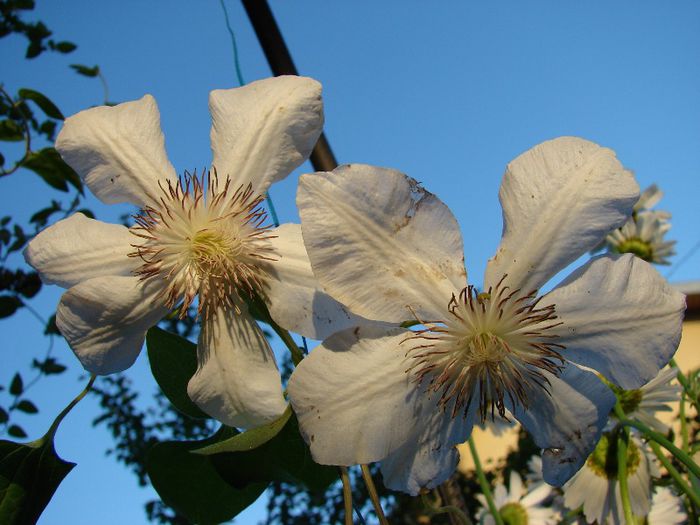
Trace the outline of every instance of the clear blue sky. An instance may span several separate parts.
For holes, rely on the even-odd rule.
[[[327,136],[340,162],[360,162],[398,168],[422,182],[452,209],[461,224],[470,280],[479,285],[486,261],[498,244],[502,223],[496,192],[506,163],[534,144],[561,135],[578,135],[614,149],[625,166],[634,170],[642,188],[656,181],[666,193],[661,207],[673,213],[672,236],[678,240],[676,262],[698,242],[700,165],[700,5],[695,1],[654,2],[642,1],[419,2],[406,0],[342,2],[276,0],[271,5],[300,73],[317,78],[324,86]],[[133,100],[151,92],[159,103],[169,156],[178,170],[200,168],[210,162],[207,96],[211,89],[237,86],[230,44],[219,1],[149,0],[51,2],[38,0],[34,15],[53,30],[57,40],[68,39],[80,45],[72,55],[46,54],[33,61],[22,60],[25,43],[17,37],[0,40],[3,60],[0,80],[10,92],[26,86],[46,92],[67,115],[103,101],[100,83],[69,72],[68,63],[99,64],[108,81],[111,101]],[[110,442],[106,432],[89,425],[97,410],[92,400],[79,405],[60,428],[57,447],[62,456],[78,463],[44,514],[41,524],[145,523],[142,504],[153,493],[137,489],[134,476],[103,454]],[[47,343],[29,313],[23,312],[0,322],[5,341],[0,348],[0,383],[6,384],[15,370],[24,370]],[[42,433],[55,415],[79,389],[80,368],[62,343],[54,350],[72,369],[58,379],[44,379],[31,394],[42,413],[17,419],[35,437]],[[31,173],[22,173],[0,181],[1,212],[25,220],[42,203],[56,197]],[[238,41],[243,74],[247,82],[270,75],[267,65],[239,1],[225,0]],[[311,169],[308,165],[271,190],[282,222],[297,221],[294,200],[297,174]],[[672,281],[700,280],[700,255],[698,251],[673,273]],[[155,387],[143,357],[129,373],[148,397]],[[48,317],[61,292],[51,286],[31,305]],[[88,203],[101,219],[114,220],[127,209],[103,206],[93,199]],[[261,507],[238,522],[255,523]]]

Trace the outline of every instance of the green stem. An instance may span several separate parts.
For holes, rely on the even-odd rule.
[[[677,378],[683,389],[687,391],[689,384],[687,377],[683,373],[674,358],[672,358],[669,364],[677,370]]]
[[[287,330],[281,327],[270,318],[267,321],[280,338],[285,343],[291,354],[293,363],[296,367],[300,363],[304,356],[300,349]]]
[[[684,389],[681,393],[681,397],[679,409],[680,426],[681,440],[681,447],[684,452],[689,453],[689,437],[687,421],[686,416],[686,392]]]
[[[637,421],[628,419],[624,417],[617,416],[621,424],[638,429],[644,436],[656,442],[665,448],[687,467],[690,472],[697,477],[700,477],[700,468],[689,455],[677,447],[665,437],[661,434],[652,430],[642,423]]]
[[[58,415],[45,435],[39,440],[43,442],[43,441],[48,439],[53,440],[56,430],[65,417],[87,394],[96,380],[96,376],[92,374],[89,381],[86,386]]]
[[[627,445],[629,437],[628,430],[621,426],[617,439],[617,452],[618,474],[618,480],[620,487],[621,500],[624,514],[627,525],[636,525],[635,519],[632,512],[629,494],[628,478],[627,473]]]
[[[366,485],[368,492],[376,513],[381,525],[390,525],[383,512],[379,498],[369,470],[368,465],[362,463],[361,467],[362,475]]]
[[[652,441],[649,444],[656,456],[682,491],[688,496],[696,507],[700,508],[700,495],[689,486],[678,471],[672,464],[662,451],[659,445]]]
[[[428,498],[427,493],[422,493],[421,498],[427,512],[431,516],[442,514],[449,514],[451,519],[453,518],[463,525],[473,525],[471,521],[464,513],[461,509],[453,505],[449,505],[439,506],[436,499],[436,503],[432,503]]]
[[[477,450],[472,436],[470,436],[468,442],[475,466],[475,468],[480,486],[488,505],[491,514],[495,521],[496,525],[504,525],[504,522],[496,505],[487,480],[483,471]]]
[[[349,476],[348,469],[347,467],[342,466],[339,467],[343,489],[344,509],[344,519],[345,525],[353,525],[353,520],[352,493]]]

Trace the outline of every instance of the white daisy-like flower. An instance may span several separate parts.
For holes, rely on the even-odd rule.
[[[677,383],[671,384],[677,377],[678,372],[676,368],[670,367],[660,372],[652,381],[637,389],[620,391],[619,395],[622,408],[627,417],[638,420],[654,430],[663,434],[669,432],[669,426],[657,418],[657,412],[669,412],[673,410],[669,404],[679,401],[682,389]]]
[[[615,253],[632,253],[649,262],[659,264],[670,264],[669,258],[675,254],[674,248],[676,241],[665,241],[665,236],[670,231],[671,225],[669,221],[671,217],[670,213],[651,209],[662,198],[663,193],[655,184],[644,190],[634,207],[632,215],[623,226],[609,233],[606,238],[606,242],[611,251]]]
[[[615,432],[604,433],[595,449],[586,461],[584,466],[564,487],[564,505],[571,510],[581,507],[588,523],[596,522],[600,525],[620,525],[625,523],[618,476],[617,450]],[[633,515],[643,517],[649,513],[651,500],[651,477],[660,475],[653,455],[646,445],[637,437],[632,435],[628,443],[627,466],[629,497]]]
[[[198,369],[188,385],[189,395],[206,413],[231,426],[250,427],[270,421],[283,412],[286,406],[274,357],[262,331],[248,312],[245,300],[252,295],[263,296],[276,323],[310,337],[323,338],[337,328],[357,323],[343,307],[318,290],[303,244],[299,225],[286,224],[274,229],[267,227],[261,201],[270,184],[285,177],[307,158],[323,127],[321,85],[312,79],[288,76],[258,81],[241,88],[211,91],[209,102],[212,119],[211,139],[213,158],[211,171],[178,177],[166,155],[158,108],[152,96],[114,106],[88,109],[67,119],[56,141],[56,149],[98,198],[106,203],[128,202],[142,208],[131,228],[90,219],[78,213],[46,229],[28,244],[24,258],[39,272],[43,281],[67,288],[58,305],[56,324],[87,371],[96,374],[109,374],[129,368],[141,350],[146,331],[178,304],[184,312],[197,296],[203,324],[198,343]]]
[[[361,165],[341,166],[335,172],[302,175],[297,198],[305,243],[316,278],[327,293],[362,317],[386,323],[340,331],[324,341],[294,371],[287,390],[314,459],[321,464],[348,465],[380,461],[386,486],[415,494],[423,487],[434,488],[452,473],[459,457],[454,445],[466,441],[475,422],[510,412],[530,432],[543,454],[544,480],[560,486],[579,469],[596,444],[616,398],[589,367],[625,389],[637,388],[656,376],[678,347],[685,297],[670,287],[651,265],[630,255],[595,257],[550,292],[540,297],[537,290],[558,272],[596,245],[607,232],[625,222],[638,198],[638,185],[610,150],[579,138],[565,137],[540,144],[509,163],[500,191],[505,224],[502,242],[487,268],[482,294],[467,284],[462,240],[455,218],[439,199],[398,171]],[[416,318],[423,329],[409,330],[395,325]]]
[[[510,475],[509,487],[508,491],[502,483],[497,484],[493,493],[495,505],[504,523],[508,525],[554,525],[559,521],[560,515],[555,509],[540,505],[549,495],[549,487],[541,485],[528,491],[522,482],[521,476],[513,470]],[[482,506],[478,511],[476,517],[480,524],[487,525],[495,525],[495,519],[489,510],[485,496],[480,493],[477,497]]]
[[[683,507],[682,500],[677,496],[667,487],[657,486],[654,491],[652,499],[651,508],[647,517],[647,525],[681,525],[687,523],[687,515]]]

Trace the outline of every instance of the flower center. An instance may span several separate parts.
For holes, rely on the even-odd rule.
[[[549,382],[546,373],[558,375],[564,362],[558,351],[565,347],[553,341],[558,337],[548,331],[562,322],[553,322],[556,318],[554,305],[539,308],[535,293],[524,294],[503,285],[505,275],[495,287],[490,287],[487,293],[477,293],[472,285],[462,290],[458,297],[453,295],[448,304],[446,321],[428,322],[419,320],[425,327],[407,338],[415,343],[406,354],[413,362],[406,373],[412,373],[416,382],[427,382],[427,389],[440,394],[439,403],[445,411],[448,403],[453,402],[452,413],[453,418],[461,409],[467,412],[475,400],[479,405],[479,414],[482,422],[489,417],[493,420],[496,412],[507,420],[505,402],[506,397],[514,408],[517,404],[528,409],[531,388],[541,388],[548,392]]]
[[[638,238],[631,238],[623,241],[614,248],[619,253],[631,253],[648,262],[653,262],[654,256],[652,245],[648,242]]]
[[[528,525],[528,515],[526,510],[521,504],[512,502],[504,505],[499,509],[499,513],[505,525]]]
[[[266,213],[261,207],[262,197],[254,195],[250,185],[232,190],[228,176],[221,186],[215,171],[203,172],[201,176],[186,174],[175,183],[167,181],[167,187],[159,183],[162,191],[158,205],[145,208],[135,217],[136,225],[130,231],[142,240],[128,256],[142,258],[143,264],[136,272],[143,279],[162,279],[166,284],[158,298],[163,300],[168,308],[173,308],[181,301],[180,316],[184,317],[195,298],[199,296],[198,313],[206,316],[218,306],[223,305],[236,309],[233,295],[250,296],[261,290],[266,273],[260,262],[272,259],[272,249],[268,241],[272,236],[265,225]]]
[[[596,447],[587,460],[587,466],[598,476],[610,480],[617,479],[618,471],[617,448],[617,439],[609,434],[603,434]],[[629,440],[627,447],[627,474],[632,475],[637,469],[641,461],[641,457],[639,449],[633,440]]]

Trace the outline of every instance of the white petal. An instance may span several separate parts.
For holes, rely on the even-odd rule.
[[[506,274],[512,286],[527,292],[537,289],[561,269],[600,243],[608,232],[624,223],[639,196],[639,188],[631,173],[625,170],[616,158],[613,151],[582,139],[573,137],[561,137],[538,145],[519,156],[509,164],[503,179],[499,196],[503,211],[504,230],[500,247],[488,264],[485,281],[486,286],[497,282]]]
[[[543,478],[549,484],[560,486],[579,470],[588,456],[595,448],[616,398],[609,388],[605,385],[591,372],[585,371],[572,364],[567,364],[559,377],[546,373],[550,383],[549,394],[535,385],[528,393],[529,409],[525,410],[519,405],[511,409],[514,415],[532,436],[536,444],[543,449]]]
[[[136,277],[114,276],[101,276],[84,281],[74,286],[64,293],[57,308],[56,324],[85,369],[93,374],[104,375],[122,371],[132,365],[141,350],[147,330],[158,322],[168,311],[154,300],[162,285],[156,281],[145,284]]]
[[[55,146],[63,158],[80,176],[96,196],[105,203],[128,202],[142,207],[156,203],[160,192],[158,181],[175,180],[175,172],[166,155],[158,108],[152,96],[147,95],[139,100],[120,104],[113,107],[102,106],[82,111],[66,120],[57,138]]]
[[[321,340],[338,331],[366,323],[366,320],[353,314],[349,310],[322,291],[313,274],[303,241],[300,224],[284,224],[272,231],[276,237],[270,240],[274,250],[276,260],[266,265],[269,277],[266,282],[266,291],[265,298],[272,318],[282,327],[313,339]]]
[[[442,319],[452,293],[461,290],[466,284],[462,240],[457,223],[450,211],[439,199],[419,186],[416,181],[397,171],[363,165],[345,165],[331,172],[301,176],[297,198],[304,239],[314,273],[326,292],[358,314],[367,318],[391,322],[401,322],[412,318],[409,306],[425,320]]]
[[[281,380],[272,351],[261,329],[249,314],[244,304],[238,304],[241,314],[221,308],[217,309],[213,316],[204,321],[197,346],[198,370],[188,383],[188,393],[191,399],[205,412],[228,426],[247,428],[259,426],[277,419],[287,409],[282,393]]]
[[[562,352],[565,358],[596,370],[609,380],[626,389],[638,388],[655,377],[661,368],[671,359],[679,344],[686,297],[671,287],[651,265],[629,254],[618,257],[604,256],[594,259],[576,271],[542,300],[555,305],[556,313],[564,324],[554,329],[560,336],[559,342],[567,348]]]
[[[464,440],[470,430],[462,417],[453,419],[435,407],[436,399],[430,400],[405,371],[409,366],[404,355],[406,350],[401,343],[411,332],[398,328],[390,328],[383,325],[366,325],[334,334],[311,352],[294,371],[288,385],[289,397],[300,424],[300,429],[310,447],[312,455],[317,463],[335,465],[362,464],[382,460],[405,445],[399,455],[422,454],[423,447],[449,447]]]
[[[283,179],[306,160],[320,135],[323,124],[323,107],[321,97],[321,85],[313,79],[294,76],[283,76],[256,81],[236,89],[211,91],[209,101],[212,118],[211,140],[213,155],[213,165],[221,176],[231,176],[234,188],[251,183],[255,191],[260,194],[264,193],[272,182]]]
[[[68,288],[80,282],[96,277],[113,275],[129,276],[138,266],[139,260],[126,255],[134,251],[131,245],[136,239],[125,226],[106,223],[88,218],[79,212],[70,217],[60,221],[42,231],[30,242],[24,252],[25,261],[38,271],[44,284],[55,284]]]

